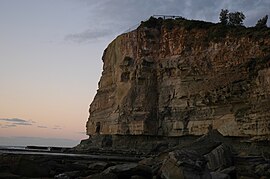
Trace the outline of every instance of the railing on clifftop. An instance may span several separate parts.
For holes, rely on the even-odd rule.
[[[169,19],[184,18],[182,16],[172,15],[152,15],[151,17],[157,18],[161,18],[165,20],[165,19]],[[132,31],[136,29],[140,26],[141,23],[136,23],[138,24],[134,25],[133,26],[129,28],[125,31],[122,33],[127,33]],[[148,18],[144,20],[142,21],[147,21],[148,19]]]
[[[152,17],[158,18],[169,19],[182,18],[184,18],[182,16],[170,15],[153,15]]]

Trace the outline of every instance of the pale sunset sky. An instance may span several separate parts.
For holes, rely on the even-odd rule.
[[[246,15],[245,26],[254,26],[258,20],[266,14],[270,15],[270,0],[203,0],[199,1],[193,0],[0,0],[0,94],[0,145],[42,145],[65,146],[74,146],[87,137],[85,133],[85,126],[88,116],[89,105],[93,99],[97,89],[97,85],[102,71],[102,62],[101,57],[104,49],[116,36],[135,26],[155,14],[179,15],[190,19],[195,19],[215,22],[219,21],[219,13],[221,9],[229,9],[230,12],[241,11]]]

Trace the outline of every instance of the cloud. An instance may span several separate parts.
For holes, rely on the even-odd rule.
[[[13,122],[29,122],[27,120],[16,118],[0,118],[0,121]]]
[[[1,121],[5,122],[1,124],[0,123],[0,127],[3,128],[8,128],[22,126],[37,126],[35,127],[42,129],[46,129],[50,127],[44,126],[46,125],[41,125],[32,120],[28,120],[17,118],[0,118],[0,122]],[[62,127],[58,125],[54,125],[54,126],[50,128],[52,129],[57,130],[61,130],[62,128]]]
[[[4,125],[0,125],[2,129],[3,128],[7,128],[16,127],[16,125],[14,124],[8,124]]]
[[[206,0],[202,1],[194,0],[132,0],[125,1],[121,0],[95,0],[91,1],[85,0],[81,0],[76,2],[78,2],[82,4],[84,8],[87,7],[89,11],[89,16],[87,19],[89,24],[89,28],[81,33],[67,35],[66,39],[72,40],[79,43],[102,38],[111,35],[115,36],[124,32],[131,27],[137,25],[142,21],[147,19],[152,15],[156,14],[173,15],[177,15],[185,17],[188,19],[195,19],[214,22],[219,22],[219,14],[221,9],[227,9],[231,12],[238,11],[242,11],[246,16],[244,23],[247,26],[254,26],[258,19],[269,13],[270,1],[268,0],[251,1],[241,0],[218,0],[220,1],[212,0]]]
[[[39,128],[49,128],[46,126],[36,126]]]
[[[35,124],[35,121],[22,119],[18,118],[0,118],[0,121],[3,121],[8,123],[4,125],[0,128],[18,127],[16,126],[29,126],[33,124],[34,122]]]
[[[79,33],[77,33],[66,35],[65,40],[70,41],[72,41],[80,43],[86,42],[94,40],[100,40],[98,39],[103,38],[109,35],[111,35],[111,31],[109,29],[105,29],[97,30],[89,29]]]
[[[18,125],[27,126],[32,125],[32,123],[24,122],[20,123],[13,123],[14,125]]]
[[[57,125],[56,125],[51,129],[57,130],[61,130],[63,128],[61,126]]]

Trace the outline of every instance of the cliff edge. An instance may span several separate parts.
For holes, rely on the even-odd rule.
[[[103,134],[157,135],[166,136],[199,135],[205,134],[210,129],[216,129],[225,136],[253,137],[270,140],[270,28],[260,28],[262,29],[228,26],[206,22],[185,20],[181,18],[175,19],[156,19],[151,17],[148,21],[142,23],[136,30],[120,35],[108,45],[103,55],[103,70],[96,95],[89,109],[90,115],[86,126],[88,135]]]

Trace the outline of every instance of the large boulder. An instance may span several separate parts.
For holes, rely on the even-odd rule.
[[[176,150],[172,152],[170,152],[167,158],[168,159],[165,159],[163,164],[160,170],[161,176],[162,178],[167,179],[197,179],[211,179],[211,176],[207,167],[207,162],[205,158],[197,153],[196,151],[183,149],[184,150]]]
[[[210,130],[208,133],[199,138],[189,145],[183,148],[194,150],[201,155],[202,155],[207,159],[208,163],[207,162],[208,167],[211,171],[222,170],[231,166],[233,166],[233,158],[232,147],[227,139],[217,130]]]
[[[233,165],[233,159],[232,154],[230,149],[227,145],[222,143],[222,144],[217,147],[207,154],[203,156],[207,157],[206,158],[208,162],[207,164],[209,169],[213,171],[220,169],[223,169],[229,167]]]

